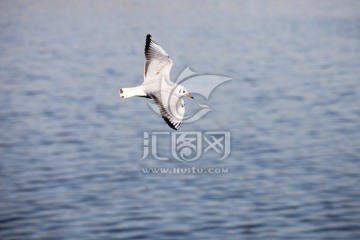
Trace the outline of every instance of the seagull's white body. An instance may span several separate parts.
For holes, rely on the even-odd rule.
[[[151,35],[149,33],[146,38],[145,51],[145,58],[146,60],[144,70],[144,82],[140,86],[129,88],[123,88],[119,89],[120,98],[126,98],[136,96],[149,98],[153,99],[159,108],[162,116],[166,123],[172,128],[176,130],[179,129],[182,124],[185,112],[185,105],[182,96],[192,97],[182,85],[171,82],[170,77],[170,70],[173,64],[173,62],[167,54],[158,43],[151,39]]]

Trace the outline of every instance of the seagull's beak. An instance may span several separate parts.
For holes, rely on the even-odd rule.
[[[191,94],[188,93],[184,94],[184,95],[190,98],[194,99],[194,98]]]

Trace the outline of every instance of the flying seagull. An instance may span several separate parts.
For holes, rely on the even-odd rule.
[[[184,100],[180,97],[186,96],[190,98],[194,97],[188,92],[184,86],[175,83],[170,80],[170,70],[173,64],[173,62],[169,56],[157,42],[153,40],[151,35],[149,33],[146,37],[145,50],[145,54],[144,81],[140,86],[129,88],[119,88],[120,99],[136,96],[148,98],[152,99],[159,108],[161,115],[167,124],[172,128],[176,130],[179,129],[183,121],[185,110]]]

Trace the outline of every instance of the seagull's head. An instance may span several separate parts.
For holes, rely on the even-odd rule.
[[[178,94],[180,97],[185,96],[193,99],[194,97],[189,93],[188,92],[184,86],[180,85],[176,88],[175,93]]]

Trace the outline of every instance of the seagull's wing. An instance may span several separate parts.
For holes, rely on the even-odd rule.
[[[162,75],[167,81],[171,81],[169,76],[171,67],[172,67],[173,63],[169,56],[160,45],[153,40],[150,34],[146,35],[145,54],[145,58],[146,60],[144,70],[144,84],[149,83],[154,81],[158,81],[162,79]]]
[[[182,125],[185,112],[185,105],[184,101],[180,97],[176,96],[170,92],[166,91],[157,91],[159,92],[149,94],[152,99],[154,100],[155,104],[159,107],[160,113],[163,118],[168,125],[172,128],[176,130],[178,130],[181,126]]]

